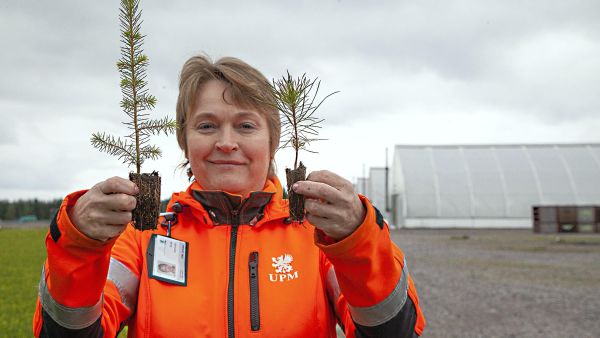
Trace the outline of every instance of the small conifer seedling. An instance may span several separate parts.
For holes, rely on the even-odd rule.
[[[91,138],[91,142],[94,147],[117,157],[129,166],[135,165],[136,171],[129,174],[130,180],[136,183],[140,192],[136,197],[137,201],[136,207],[133,211],[133,223],[138,230],[155,229],[159,214],[160,202],[160,177],[156,171],[149,173],[141,173],[141,167],[146,159],[158,159],[162,154],[160,149],[156,146],[148,144],[150,136],[162,133],[171,134],[175,132],[177,127],[176,122],[168,117],[160,119],[150,119],[148,112],[155,107],[157,99],[147,91],[146,70],[149,62],[148,58],[143,52],[142,46],[145,36],[141,34],[141,11],[139,7],[139,0],[121,0],[120,13],[121,58],[116,62],[120,75],[120,86],[122,94],[121,107],[130,120],[124,123],[131,132],[123,138],[115,137],[106,133],[94,133]]]
[[[293,169],[286,168],[287,189],[289,200],[291,220],[302,222],[304,218],[304,196],[294,192],[292,188],[293,184],[306,179],[306,168],[302,162],[298,162],[298,154],[301,149],[312,153],[316,152],[308,149],[311,142],[322,140],[318,136],[318,132],[324,119],[319,118],[314,115],[316,111],[327,98],[337,92],[330,93],[319,101],[317,99],[320,83],[317,78],[311,79],[304,74],[297,78],[292,77],[289,72],[281,78],[273,81],[273,90],[276,100],[277,108],[283,116],[282,123],[282,137],[283,143],[280,148],[292,147],[295,152],[295,157]]]

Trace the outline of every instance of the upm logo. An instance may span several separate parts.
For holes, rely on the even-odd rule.
[[[273,264],[272,265],[275,269],[275,274],[269,274],[269,278],[271,282],[282,282],[299,278],[298,277],[298,271],[292,271],[294,270],[291,264],[293,260],[293,256],[289,254],[285,254],[278,257],[272,257]]]

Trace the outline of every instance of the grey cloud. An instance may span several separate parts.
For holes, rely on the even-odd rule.
[[[559,69],[554,69],[552,61],[539,65],[540,74],[529,74],[531,78],[524,77],[512,66],[520,55],[509,56],[507,51],[532,42],[541,35],[566,30],[573,36],[580,34],[598,38],[598,24],[593,14],[598,5],[591,1],[580,8],[561,4],[549,7],[547,2],[529,3],[525,8],[519,3],[475,3],[442,7],[439,3],[425,2],[421,7],[403,4],[378,7],[368,7],[345,3],[329,3],[317,12],[306,6],[292,9],[296,15],[285,17],[286,9],[275,6],[267,13],[266,17],[285,18],[275,29],[270,29],[260,20],[252,26],[257,30],[231,31],[236,25],[222,26],[216,21],[228,13],[210,13],[205,16],[213,30],[207,32],[217,40],[231,41],[245,53],[248,48],[244,44],[238,45],[239,40],[257,42],[256,37],[251,36],[255,31],[268,32],[270,39],[259,40],[254,52],[258,61],[274,59],[269,43],[278,46],[277,55],[289,65],[304,64],[310,68],[316,63],[326,60],[333,76],[339,76],[336,72],[352,73],[359,67],[373,67],[373,74],[364,74],[364,79],[379,81],[378,73],[388,78],[380,80],[392,86],[421,73],[440,74],[441,80],[458,81],[459,92],[432,86],[428,99],[442,105],[452,106],[458,96],[468,110],[491,106],[512,110],[526,110],[528,114],[539,114],[541,118],[572,118],[596,112],[600,106],[595,96],[586,96],[584,100],[569,100],[561,84],[563,77]],[[363,84],[360,90],[368,103],[354,101],[352,106],[364,109],[379,103],[388,105],[388,111],[398,96],[383,97]],[[597,88],[599,83],[590,77],[578,76],[576,86],[583,88]],[[257,13],[239,10],[230,21],[246,23],[248,17],[254,17]],[[350,78],[339,85],[342,92],[350,83],[350,91],[357,91],[355,82],[364,83],[361,78]],[[360,60],[354,68],[339,68],[340,61],[348,58]],[[350,119],[355,115],[345,109],[337,115]],[[311,13],[311,24],[307,28],[301,25]],[[549,78],[546,84],[535,83],[540,76]],[[266,68],[273,73],[281,72],[273,67]],[[428,103],[414,102],[411,108]],[[487,93],[481,93],[484,88],[492,89]],[[435,94],[446,92],[449,96]],[[280,60],[280,67],[286,67]]]
[[[540,125],[526,140],[554,141],[543,138],[558,134],[550,130],[569,124],[573,140],[594,141],[593,127],[599,123],[600,53],[600,3],[596,1],[381,1],[370,3],[362,1],[176,1],[142,1],[144,16],[143,33],[147,35],[145,49],[150,59],[148,74],[150,91],[160,100],[154,116],[174,115],[180,67],[188,57],[203,51],[215,58],[228,55],[240,57],[264,72],[268,78],[278,77],[288,69],[295,74],[306,72],[323,80],[322,93],[341,90],[322,107],[325,135],[330,130],[373,125],[373,121],[402,124],[411,122],[412,115],[438,124],[459,116],[466,125],[469,114],[476,115],[478,121],[501,115],[516,124],[523,120]],[[105,169],[106,157],[96,156],[88,142],[91,132],[98,130],[124,135],[116,62],[119,57],[118,2],[107,2],[8,0],[0,3],[0,40],[3,51],[0,55],[0,117],[0,147],[2,153],[18,157],[26,148],[35,160],[17,159],[6,167],[8,180],[0,178],[0,189],[42,188],[59,191],[74,184],[73,174],[87,169],[73,170],[73,166],[82,164]],[[443,126],[436,125],[435,141],[454,140],[463,129],[445,135]],[[51,167],[52,175],[43,175]],[[428,124],[419,122],[419,128]]]

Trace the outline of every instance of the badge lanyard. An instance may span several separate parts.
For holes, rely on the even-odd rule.
[[[164,219],[162,223],[161,221],[161,226],[166,227],[167,229],[167,237],[171,237],[171,227],[176,224],[177,224],[177,214],[174,212],[163,212],[165,213],[160,213],[160,216],[165,218]]]
[[[171,237],[172,227],[177,224],[177,210],[174,212],[166,212],[159,215],[164,218],[160,225],[167,228],[166,237],[159,234],[152,234],[147,250],[147,265],[149,278],[172,284],[185,286],[187,283],[188,257],[189,243]]]
[[[163,222],[161,222],[161,226],[166,227],[167,229],[167,237],[171,237],[171,228],[172,226],[177,224],[178,222],[177,214],[181,213],[183,211],[183,207],[179,202],[175,202],[171,207],[171,208],[174,212],[168,212],[160,213],[159,216],[164,218]]]

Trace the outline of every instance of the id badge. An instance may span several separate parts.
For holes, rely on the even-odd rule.
[[[158,280],[173,284],[187,286],[188,249],[189,244],[186,242],[156,234],[152,234],[147,250],[147,265],[149,277]]]

